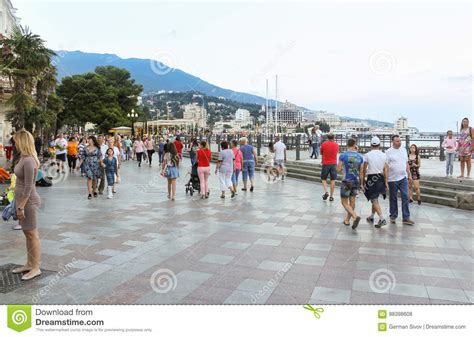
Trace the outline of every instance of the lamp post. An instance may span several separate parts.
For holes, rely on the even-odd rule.
[[[130,113],[127,113],[127,117],[131,119],[132,121],[132,136],[134,136],[134,119],[137,118],[138,118],[138,112],[137,114],[133,108]]]

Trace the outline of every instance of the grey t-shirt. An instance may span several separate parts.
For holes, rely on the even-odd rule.
[[[233,171],[233,167],[234,155],[232,150],[230,149],[225,149],[227,150],[222,150],[219,154],[218,160],[222,162],[220,168],[220,172],[231,172]]]

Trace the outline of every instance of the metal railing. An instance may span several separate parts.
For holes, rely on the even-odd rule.
[[[199,140],[207,140],[209,144],[217,144],[220,151],[220,143],[225,140],[230,141],[234,139],[238,140],[244,136],[248,139],[248,143],[256,147],[258,155],[263,147],[267,147],[269,142],[274,142],[276,135],[237,133],[236,133],[234,134],[210,134],[188,135],[180,135],[181,139],[187,144],[191,138],[196,138]],[[442,146],[445,136],[434,136],[430,138],[410,138],[410,136],[402,137],[402,144],[408,151],[411,144],[417,145],[421,158],[437,158],[443,162],[446,157],[445,152]],[[296,151],[296,160],[300,160],[300,153],[309,150],[311,137],[307,134],[301,134],[293,135],[289,134],[287,135],[279,135],[280,139],[286,144],[288,150],[292,151]],[[365,153],[371,150],[370,142],[372,135],[360,134],[362,135],[335,135],[335,141],[339,144],[341,152],[345,150],[348,139],[353,138],[355,139],[360,153]],[[391,135],[378,135],[381,142],[381,148],[386,151],[391,145]],[[321,142],[326,141],[326,136],[322,136]]]

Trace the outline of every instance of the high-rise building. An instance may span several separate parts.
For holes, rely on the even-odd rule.
[[[278,106],[278,116],[277,120],[279,125],[288,126],[294,126],[302,122],[302,112],[296,105],[286,101],[282,105]]]
[[[410,129],[408,125],[408,119],[402,116],[403,117],[398,118],[396,122],[395,123],[395,128],[399,134],[401,136],[405,136],[410,134]]]

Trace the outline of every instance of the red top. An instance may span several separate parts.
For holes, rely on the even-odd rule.
[[[320,149],[322,157],[322,164],[324,165],[328,165],[337,164],[337,157],[339,150],[339,145],[334,141],[327,141],[322,144]]]
[[[198,167],[209,167],[210,165],[211,155],[211,151],[208,149],[200,149],[197,151],[197,155]]]
[[[181,141],[177,140],[175,140],[174,143],[177,149],[178,154],[182,154],[183,145]]]

